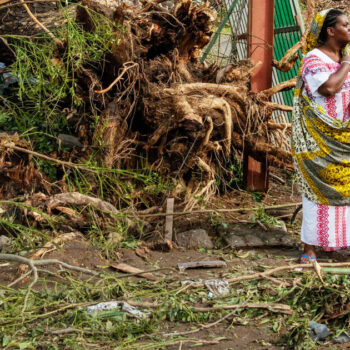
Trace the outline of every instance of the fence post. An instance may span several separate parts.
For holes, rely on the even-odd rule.
[[[251,91],[256,92],[264,90],[272,86],[272,71],[273,49],[274,27],[274,0],[249,0],[248,23],[248,55],[254,63],[261,61],[262,63],[254,72],[251,79]],[[249,190],[266,192],[268,189],[268,171],[267,158],[263,156],[257,159],[249,153],[249,148],[244,153],[243,161],[244,181],[245,185]]]

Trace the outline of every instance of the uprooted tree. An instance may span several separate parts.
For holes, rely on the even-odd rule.
[[[204,172],[206,179],[213,179],[218,175],[225,175],[225,169],[235,151],[248,147],[253,154],[267,154],[270,164],[290,168],[291,159],[288,149],[288,133],[289,125],[274,123],[271,118],[272,111],[280,109],[290,111],[290,107],[275,104],[269,101],[272,95],[281,90],[291,88],[295,85],[295,81],[290,81],[258,94],[249,93],[249,81],[254,68],[250,61],[241,62],[223,68],[213,64],[208,66],[199,62],[201,50],[209,41],[212,33],[215,14],[207,5],[194,6],[191,1],[179,1],[168,11],[160,3],[148,2],[138,9],[127,6],[105,7],[100,2],[88,0],[84,3],[88,8],[102,13],[126,30],[119,38],[118,46],[114,48],[110,60],[117,78],[104,90],[94,91],[98,94],[108,94],[110,99],[101,121],[105,144],[104,163],[109,167],[115,166],[120,150],[119,146],[128,139],[137,154],[147,152],[149,165],[153,168],[164,173],[172,174],[179,173],[188,180],[199,171]],[[85,30],[93,30],[86,10],[81,8],[77,16],[83,23]],[[263,141],[255,143],[258,136]]]
[[[70,50],[72,38],[67,34],[65,40],[59,39],[41,23],[54,45],[50,59],[51,68],[58,72],[57,80],[64,76],[74,83],[75,98],[84,102],[84,115],[65,106],[69,95],[54,106],[61,108],[68,124],[74,125],[76,133],[83,148],[69,152],[60,150],[51,152],[49,157],[44,158],[58,163],[65,168],[92,155],[104,167],[112,169],[135,169],[142,164],[159,173],[177,178],[188,186],[188,192],[194,191],[199,183],[208,190],[216,178],[227,179],[235,175],[230,167],[233,158],[243,149],[249,149],[250,155],[266,156],[270,165],[286,169],[292,169],[289,146],[290,124],[280,124],[272,121],[272,112],[276,110],[290,111],[292,107],[271,103],[271,96],[277,92],[295,87],[295,79],[258,93],[249,92],[249,81],[255,67],[249,60],[223,67],[217,65],[200,63],[201,50],[210,40],[216,15],[208,4],[194,5],[191,0],[178,0],[169,10],[159,1],[145,1],[137,5],[112,1],[84,0],[83,6],[77,6],[76,19],[78,32],[91,38],[99,37],[102,22],[110,29],[107,42],[99,46],[101,53],[96,64],[78,64],[79,60]],[[18,153],[30,149],[31,145],[13,136],[6,135],[1,136],[1,158],[3,183],[9,180],[16,182],[24,177],[30,186],[45,177],[33,169],[30,157],[41,157],[33,151],[27,158],[18,157]],[[289,50],[280,62],[272,62],[279,70],[286,71],[291,69],[305,40],[306,32],[298,44]],[[314,11],[314,3],[310,0],[308,7],[310,20]],[[46,178],[44,191],[57,193],[57,189],[51,189]],[[65,62],[72,55],[77,65],[67,66]],[[27,175],[18,179],[17,166]],[[60,180],[61,191],[68,190]],[[30,84],[43,84],[32,79]],[[2,197],[11,197],[2,190]]]

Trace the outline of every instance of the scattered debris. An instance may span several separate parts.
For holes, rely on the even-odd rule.
[[[203,285],[203,281],[204,280],[200,279],[196,281],[189,280],[185,280],[181,281],[181,285],[184,286],[189,286],[187,285],[194,286],[201,286]]]
[[[15,77],[11,72],[6,70],[6,65],[2,62],[0,62],[0,95],[2,95],[3,94],[5,89],[6,89],[13,84],[14,84],[18,82],[18,77]]]
[[[204,283],[205,285],[213,295],[214,296],[220,296],[222,297],[227,295],[230,294],[230,289],[228,281],[224,279],[213,279],[211,280],[206,280]]]
[[[77,230],[103,244],[107,257],[117,260],[118,252],[112,250],[123,238],[118,233],[120,218],[125,214],[135,222],[141,208],[154,230],[131,241],[137,256],[147,259],[149,250],[136,244],[137,240],[155,231],[164,246],[163,223],[153,217],[165,192],[176,199],[182,215],[199,203],[197,199],[208,201],[226,180],[230,181],[239,174],[232,161],[241,150],[249,148],[255,156],[267,155],[269,165],[292,169],[288,141],[291,124],[271,122],[272,112],[286,107],[271,103],[271,96],[276,92],[292,88],[296,82],[290,81],[258,94],[250,92],[249,80],[256,67],[251,61],[235,62],[224,67],[200,62],[201,49],[207,44],[216,25],[214,21],[216,14],[210,2],[200,4],[186,0],[164,7],[161,1],[121,1],[83,0],[88,9],[78,6],[79,34],[89,36],[89,43],[100,37],[93,12],[103,13],[112,20],[108,40],[101,45],[101,65],[83,61],[78,71],[66,62],[74,43],[74,22],[67,37],[58,39],[60,32],[39,24],[34,14],[44,1],[26,5],[34,9],[29,20],[51,35],[47,38],[26,33],[18,36],[4,35],[0,40],[15,50],[18,44],[22,50],[27,45],[33,48],[33,57],[23,52],[22,57],[35,60],[35,43],[53,42],[50,66],[60,80],[61,74],[71,83],[68,89],[60,89],[63,99],[54,101],[64,122],[51,134],[47,126],[58,114],[49,112],[51,120],[46,117],[20,131],[12,125],[0,138],[0,199],[12,199],[12,208],[1,216],[3,232],[14,238],[14,249],[40,248],[31,259],[1,254],[0,259],[11,263],[1,264],[3,276],[17,267],[12,262],[27,264],[30,270],[0,290],[3,336],[0,341],[6,347],[14,346],[44,348],[53,343],[60,347],[98,346],[109,349],[119,342],[131,348],[147,347],[156,337],[160,348],[176,345],[180,348],[215,344],[225,340],[221,333],[215,339],[161,339],[163,320],[179,322],[199,319],[203,324],[195,329],[192,324],[183,332],[170,333],[169,336],[181,336],[212,328],[237,313],[237,319],[254,322],[259,319],[278,334],[281,327],[293,333],[291,342],[299,342],[303,334],[309,342],[307,319],[311,312],[317,320],[328,312],[320,309],[326,300],[334,304],[330,314],[348,318],[346,306],[349,286],[344,283],[330,291],[315,278],[294,272],[297,265],[281,266],[269,271],[267,267],[277,261],[266,257],[261,264],[254,261],[253,254],[229,271],[227,279],[185,280],[178,286],[178,273],[161,283],[155,275],[124,263],[116,263],[113,267],[128,274],[94,271],[56,259],[39,260],[59,243],[56,239]],[[286,232],[276,232],[263,220],[259,220],[261,228],[229,230],[224,235],[232,235],[232,247],[295,246]],[[19,112],[27,112],[37,104],[44,107],[53,95],[43,94],[43,101],[18,102],[16,76],[4,76],[8,81],[3,84],[4,71],[0,71],[0,88],[6,94],[13,91],[16,98],[0,117],[6,127],[7,110],[11,118]],[[206,231],[192,230],[177,234],[176,243],[187,248],[214,248]],[[125,322],[114,319],[96,323],[74,315],[74,309],[87,307],[102,318],[122,313],[137,319]],[[168,204],[165,240],[168,251],[172,249],[172,216],[177,215]],[[180,271],[197,267],[225,267],[225,262],[202,261],[178,265]],[[1,5],[7,4],[5,20],[14,18],[14,26],[23,19],[17,19],[12,7],[24,4],[0,0]],[[49,330],[32,338],[21,331],[23,324],[35,324],[37,329]],[[26,86],[49,89],[45,75],[42,81],[27,79]],[[205,288],[209,289],[210,296],[230,296],[224,303],[207,302]],[[100,302],[111,296],[128,297],[130,302]],[[151,321],[138,322],[150,315],[143,307],[155,309]],[[147,174],[129,171],[143,165],[143,158]],[[31,272],[33,283],[18,285]],[[326,282],[336,283],[337,276],[324,276]],[[57,290],[49,288],[56,279],[62,282]],[[134,278],[122,279],[131,275],[149,278],[152,282]],[[238,212],[243,210],[238,207],[217,210]],[[169,177],[174,181],[167,187],[162,181]],[[213,252],[218,260],[227,251]],[[262,207],[255,205],[245,210],[254,212]],[[73,89],[79,105],[75,105],[71,97]],[[39,277],[38,292],[31,292]],[[290,305],[297,305],[298,316],[294,314]],[[18,127],[26,122],[20,113]],[[230,289],[229,283],[239,283],[239,287]],[[204,324],[220,314],[219,319],[209,324]],[[71,276],[64,269],[80,272]],[[211,211],[211,207],[200,210],[201,214]],[[305,266],[302,271],[309,271],[314,266]],[[94,264],[103,270],[107,264]],[[79,60],[79,53],[73,52],[74,59]],[[7,104],[6,97],[1,96],[1,103]],[[146,336],[150,336],[143,344],[139,340]],[[270,276],[279,273],[279,279]],[[30,195],[39,191],[43,195]],[[153,180],[161,175],[161,181]],[[47,275],[54,279],[43,279]]]
[[[121,271],[127,273],[135,275],[148,279],[152,281],[159,281],[162,279],[160,278],[159,278],[150,273],[146,272],[143,271],[139,269],[124,263],[119,263],[117,264],[110,264],[110,267]]]
[[[140,247],[135,249],[135,254],[140,257],[146,260],[148,260],[149,259],[149,255],[151,252],[149,248],[147,247]]]
[[[131,316],[140,319],[148,318],[151,314],[149,311],[141,311],[137,308],[128,304],[127,302],[121,301],[112,301],[108,302],[105,302],[99,303],[95,305],[89,306],[87,308],[87,313],[96,315],[105,311],[117,310],[120,311],[128,313]]]
[[[335,344],[345,344],[350,342],[350,337],[345,331],[343,332],[339,335],[339,336],[332,339],[332,343]]]
[[[194,262],[178,263],[178,268],[180,272],[184,272],[186,269],[201,268],[213,268],[224,267],[228,265],[223,261],[200,261],[198,262]]]
[[[83,148],[84,145],[80,142],[78,138],[72,135],[63,134],[59,134],[57,138],[61,143],[64,146],[72,148],[74,147]]]

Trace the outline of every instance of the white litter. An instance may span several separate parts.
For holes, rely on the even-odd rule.
[[[126,302],[122,301],[112,301],[108,302],[102,302],[95,305],[89,306],[87,308],[87,312],[90,314],[96,314],[100,313],[104,311],[109,311],[117,309],[119,311],[125,312],[134,317],[140,319],[148,318],[151,314],[149,311],[141,311],[137,308],[132,306]]]
[[[204,283],[205,285],[214,296],[225,296],[229,294],[230,293],[230,289],[229,284],[226,279],[213,279],[211,280],[206,280]]]

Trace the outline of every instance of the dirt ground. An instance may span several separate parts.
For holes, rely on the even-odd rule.
[[[176,249],[170,252],[164,252],[152,251],[145,260],[136,255],[134,250],[129,249],[120,251],[122,258],[117,262],[123,262],[143,270],[151,270],[157,268],[174,268],[170,271],[162,270],[155,274],[160,277],[165,277],[167,281],[192,280],[222,278],[238,271],[243,274],[252,272],[260,265],[271,268],[293,262],[298,259],[299,251],[295,249],[269,249],[249,250],[249,257],[235,258],[230,250],[214,250],[210,252],[202,252],[191,250]],[[283,331],[279,334],[274,333],[267,325],[262,323],[262,319],[251,320],[248,325],[243,325],[231,319],[223,322],[215,327],[195,333],[192,338],[209,342],[214,339],[225,338],[217,344],[207,345],[203,342],[200,349],[215,349],[219,350],[230,349],[283,349],[284,336]],[[100,252],[85,242],[74,241],[68,243],[57,251],[45,254],[45,259],[58,259],[73,265],[98,270],[102,266],[112,262],[102,259]],[[221,259],[224,257],[228,267],[209,269],[190,269],[180,274],[177,270],[177,264],[183,262]],[[174,322],[166,322],[161,331],[167,333],[188,331],[199,326],[197,324]],[[16,267],[0,267],[0,285],[7,285],[19,276]],[[183,343],[182,349],[190,349],[192,344]],[[179,344],[167,347],[169,349],[179,349]],[[36,288],[43,288],[41,284],[37,284]],[[132,277],[135,281],[141,279],[138,277]],[[110,268],[111,273],[119,273]],[[48,267],[49,271],[54,268]]]
[[[228,247],[223,247],[215,228],[218,222],[234,222],[238,219],[252,221],[252,213],[244,212],[225,216],[215,217],[209,216],[176,218],[174,226],[175,232],[196,228],[202,228],[207,230],[211,239],[216,246],[222,245],[220,249],[203,249],[189,250],[180,247],[168,252],[153,250],[147,250],[143,257],[137,255],[135,249],[118,249],[112,262],[105,259],[99,248],[92,246],[87,239],[81,239],[68,242],[62,247],[46,253],[42,258],[47,259],[57,259],[73,265],[95,270],[99,270],[108,265],[122,262],[144,270],[161,269],[154,275],[166,279],[169,283],[185,280],[211,279],[228,277],[238,272],[242,275],[256,271],[259,267],[269,268],[297,262],[300,252],[298,245],[292,248],[277,247],[273,248],[267,247],[234,250]],[[249,324],[243,325],[231,319],[226,320],[215,327],[195,333],[194,339],[200,339],[207,342],[224,337],[218,344],[201,344],[200,349],[283,349],[283,326],[280,333],[276,334],[260,319],[252,320]],[[243,191],[236,191],[229,196],[216,200],[216,207],[251,207],[276,203],[280,204],[301,200],[289,184],[281,188],[280,184],[272,182],[269,193],[260,202],[256,202],[253,195]],[[204,260],[224,260],[228,266],[221,268],[209,268],[189,269],[180,273],[177,267],[178,263]],[[19,276],[17,268],[12,266],[0,266],[0,285],[7,285]],[[186,331],[199,324],[166,322],[162,330],[166,333]],[[300,213],[295,224],[288,228],[288,234],[295,236],[299,230],[300,222]],[[121,276],[124,274],[109,267],[108,272]],[[183,343],[182,349],[191,348],[191,343]],[[171,349],[179,349],[179,344],[167,347]],[[53,270],[56,268],[48,265],[47,269]],[[136,281],[141,277],[130,277]],[[35,288],[42,288],[39,283]],[[251,227],[257,226],[253,221]],[[141,247],[145,244],[140,242]]]

